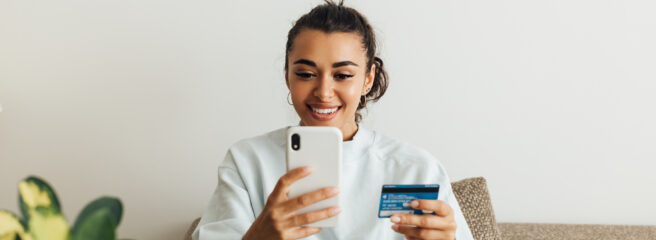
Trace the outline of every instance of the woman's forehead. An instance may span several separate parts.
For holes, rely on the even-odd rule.
[[[294,38],[293,46],[289,54],[289,61],[293,62],[297,59],[307,59],[315,62],[320,65],[325,64],[331,64],[335,62],[348,61],[352,61],[363,67],[366,57],[366,52],[363,46],[361,36],[356,33],[336,32],[328,33],[318,30],[303,30]]]

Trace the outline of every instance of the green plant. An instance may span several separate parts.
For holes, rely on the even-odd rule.
[[[101,197],[86,205],[80,213],[71,229],[63,216],[59,202],[54,190],[46,181],[34,176],[30,176],[19,182],[19,205],[23,218],[5,210],[0,210],[0,240],[116,240],[116,231],[122,216],[122,204],[119,199],[111,197]]]

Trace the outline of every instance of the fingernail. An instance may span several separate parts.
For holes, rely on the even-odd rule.
[[[400,222],[400,218],[397,216],[393,216],[389,219],[393,222],[396,223]]]
[[[393,230],[398,232],[399,226],[395,224],[395,225],[392,226],[392,228]]]
[[[341,208],[339,206],[335,206],[337,207],[334,207],[330,210],[333,215],[337,214],[341,212]]]
[[[330,194],[333,195],[338,193],[339,191],[340,190],[336,187],[331,187],[329,191]]]
[[[416,208],[418,205],[418,201],[414,200],[412,201],[411,201],[410,205],[412,206],[410,207]]]
[[[308,166],[306,166],[305,168],[304,166],[303,172],[311,172],[312,171],[312,167]]]

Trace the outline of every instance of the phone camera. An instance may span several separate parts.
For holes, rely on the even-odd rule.
[[[296,134],[293,134],[291,137],[291,145],[293,150],[299,150],[300,148],[300,135]]]

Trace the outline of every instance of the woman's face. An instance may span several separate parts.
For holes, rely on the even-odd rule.
[[[351,139],[357,128],[355,121],[355,115],[360,99],[372,85],[375,71],[373,64],[371,71],[366,71],[367,58],[363,46],[361,36],[356,33],[348,33],[340,32],[326,33],[320,30],[306,30],[300,32],[293,41],[293,45],[288,57],[288,68],[285,78],[290,91],[294,107],[301,120],[301,125],[308,126],[331,126],[339,128],[342,132],[345,140]]]

